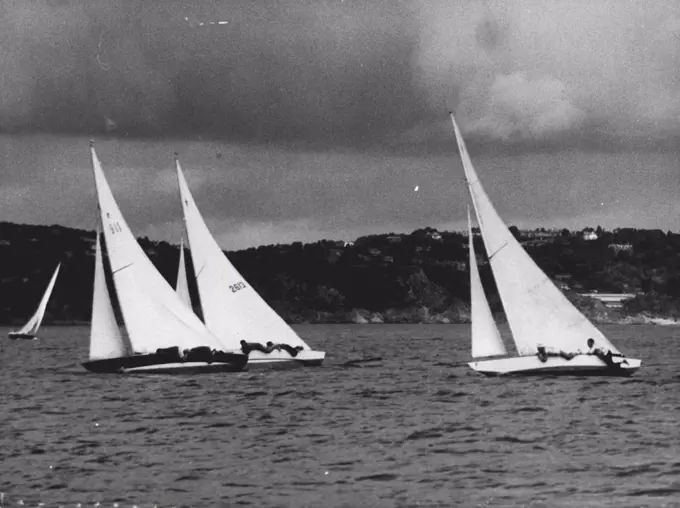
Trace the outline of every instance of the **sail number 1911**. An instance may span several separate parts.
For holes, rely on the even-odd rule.
[[[239,282],[237,283],[229,286],[229,287],[233,293],[246,288],[246,286],[244,282]]]

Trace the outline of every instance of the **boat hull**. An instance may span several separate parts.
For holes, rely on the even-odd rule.
[[[222,353],[219,361],[178,361],[163,355],[153,354],[144,354],[110,359],[92,360],[82,364],[88,371],[96,373],[132,373],[155,374],[190,374],[224,372],[237,372],[245,370],[248,362],[248,357],[240,353]]]
[[[325,358],[325,352],[319,351],[305,350],[299,351],[295,357],[291,356],[287,351],[273,351],[269,353],[253,350],[248,353],[248,362],[247,371],[258,370],[285,370],[306,367],[321,366]]]
[[[33,340],[38,338],[34,335],[25,333],[15,332],[8,332],[8,337],[13,340],[21,339],[24,340]]]
[[[623,365],[619,367],[610,367],[597,357],[593,355],[578,355],[570,360],[557,356],[549,356],[544,363],[536,356],[526,356],[486,360],[470,362],[468,364],[473,370],[488,376],[500,376],[504,375],[521,376],[600,376],[627,377],[633,375],[641,367],[641,359],[626,358],[628,365]]]

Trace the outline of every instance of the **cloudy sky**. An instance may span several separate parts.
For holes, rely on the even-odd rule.
[[[191,0],[137,1],[0,0],[0,220],[94,229],[96,217],[94,188],[87,141],[91,136],[121,207],[135,233],[178,243],[181,232],[181,214],[172,156],[177,150],[197,203],[222,246],[228,250],[263,244],[336,238],[352,239],[367,233],[409,232],[418,227],[462,228],[468,198],[447,111],[455,110],[477,169],[493,201],[508,223],[531,227],[646,227],[680,231],[680,3],[625,0],[573,1],[505,0],[341,0],[233,1]]]

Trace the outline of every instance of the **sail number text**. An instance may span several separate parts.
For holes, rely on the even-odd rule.
[[[111,221],[113,222],[109,223],[109,227],[112,234],[114,234],[118,232],[122,232],[122,229],[118,221]]]
[[[246,287],[245,283],[241,282],[239,282],[237,283],[229,286],[229,287],[233,293],[234,293],[242,289],[245,289]]]

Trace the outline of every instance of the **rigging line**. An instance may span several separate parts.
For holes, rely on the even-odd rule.
[[[133,265],[135,263],[130,263],[114,271],[112,271],[112,275],[117,273]]]
[[[195,279],[197,280],[200,275],[206,266],[206,264],[204,264],[196,275]]]
[[[507,241],[502,245],[494,252],[490,255],[488,257],[489,261],[505,247],[509,244],[508,243]]]

